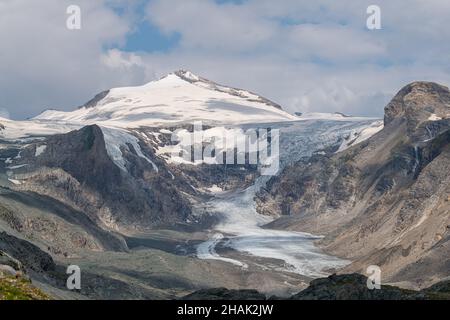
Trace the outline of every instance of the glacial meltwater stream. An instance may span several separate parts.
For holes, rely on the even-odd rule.
[[[247,268],[246,264],[240,261],[220,256],[215,249],[216,245],[226,238],[222,245],[250,255],[281,260],[285,262],[284,267],[279,269],[289,271],[312,277],[316,277],[326,275],[322,270],[329,268],[339,268],[349,262],[322,253],[314,246],[313,241],[321,238],[305,233],[263,229],[263,225],[271,221],[269,217],[262,216],[256,212],[253,199],[257,185],[255,185],[242,192],[238,192],[218,197],[209,203],[210,208],[217,214],[222,217],[222,222],[215,227],[215,232],[210,240],[199,245],[197,249],[198,257],[202,259],[215,259],[229,262]]]

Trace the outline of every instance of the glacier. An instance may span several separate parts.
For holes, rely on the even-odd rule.
[[[319,277],[327,275],[327,270],[344,267],[350,262],[328,255],[320,251],[313,243],[322,237],[306,233],[276,230],[263,227],[275,218],[257,214],[254,198],[256,193],[271,177],[261,176],[256,180],[255,184],[244,190],[233,191],[229,193],[218,193],[213,200],[209,201],[205,207],[212,213],[219,217],[220,221],[211,231],[211,238],[197,247],[197,258],[202,259],[222,260],[244,268],[248,268],[247,264],[241,261],[221,256],[217,252],[216,247],[219,245],[233,249],[241,253],[251,256],[274,259],[283,261],[283,267],[271,266],[276,269],[296,273],[310,277]],[[326,148],[332,147],[339,148],[346,140],[345,138],[356,133],[365,137],[371,133],[375,134],[376,130],[367,130],[367,128],[377,128],[380,121],[371,119],[347,119],[347,121],[325,120],[310,120],[287,124],[285,123],[271,124],[281,130],[280,141],[280,159],[281,167],[293,163],[303,157],[307,157]]]

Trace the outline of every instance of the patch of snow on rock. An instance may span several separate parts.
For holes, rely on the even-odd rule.
[[[21,181],[14,179],[8,178],[8,180],[12,183],[16,185],[20,185],[23,183]]]
[[[432,113],[428,119],[430,121],[437,121],[442,120],[442,118],[437,116],[437,115],[433,113],[433,115]]]
[[[366,127],[358,128],[349,134],[351,135],[346,139],[344,141],[336,152],[336,153],[341,152],[368,139],[380,131],[384,128],[384,124],[383,121],[375,121],[377,122],[373,122],[370,126]]]
[[[35,153],[35,157],[37,157],[44,153],[47,147],[46,145],[39,145],[41,146],[37,146],[36,149]]]
[[[138,142],[140,141],[134,136],[124,130],[120,129],[101,127],[104,136],[107,152],[109,156],[118,167],[123,170],[127,171],[125,166],[126,162],[121,151],[121,147],[128,148],[128,144],[131,145],[138,156],[144,159],[152,165],[153,169],[157,172],[159,171],[155,163],[143,154]]]

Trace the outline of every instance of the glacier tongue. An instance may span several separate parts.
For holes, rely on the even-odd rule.
[[[350,262],[327,255],[314,246],[314,241],[321,237],[305,233],[266,229],[262,226],[272,221],[272,218],[258,214],[256,210],[254,198],[256,193],[267,181],[268,177],[263,176],[257,179],[254,185],[245,190],[218,195],[205,206],[221,219],[212,232],[212,237],[207,241],[199,245],[197,251],[197,258],[220,260],[244,267],[249,267],[244,262],[221,256],[215,248],[220,245],[231,248],[247,255],[279,260],[284,262],[282,266],[272,266],[271,268],[297,273],[311,277],[318,277],[326,275],[326,270],[332,268],[341,268]],[[280,144],[280,160],[282,166],[293,163],[301,158],[310,156],[315,152],[333,146],[337,149],[347,135],[356,132],[360,133],[371,127],[373,120],[351,121],[312,120],[288,124],[279,124],[281,131]]]

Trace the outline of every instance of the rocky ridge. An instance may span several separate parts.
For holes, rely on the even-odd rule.
[[[416,82],[405,86],[385,108],[385,128],[367,140],[344,151],[334,154],[316,155],[287,167],[282,174],[272,179],[257,197],[259,212],[267,214],[278,214],[280,218],[269,226],[277,228],[310,232],[327,236],[319,243],[326,251],[354,261],[341,272],[364,272],[369,265],[377,265],[382,268],[383,276],[390,281],[413,287],[424,287],[449,276],[450,264],[450,133],[450,91],[445,87],[434,83]]]

